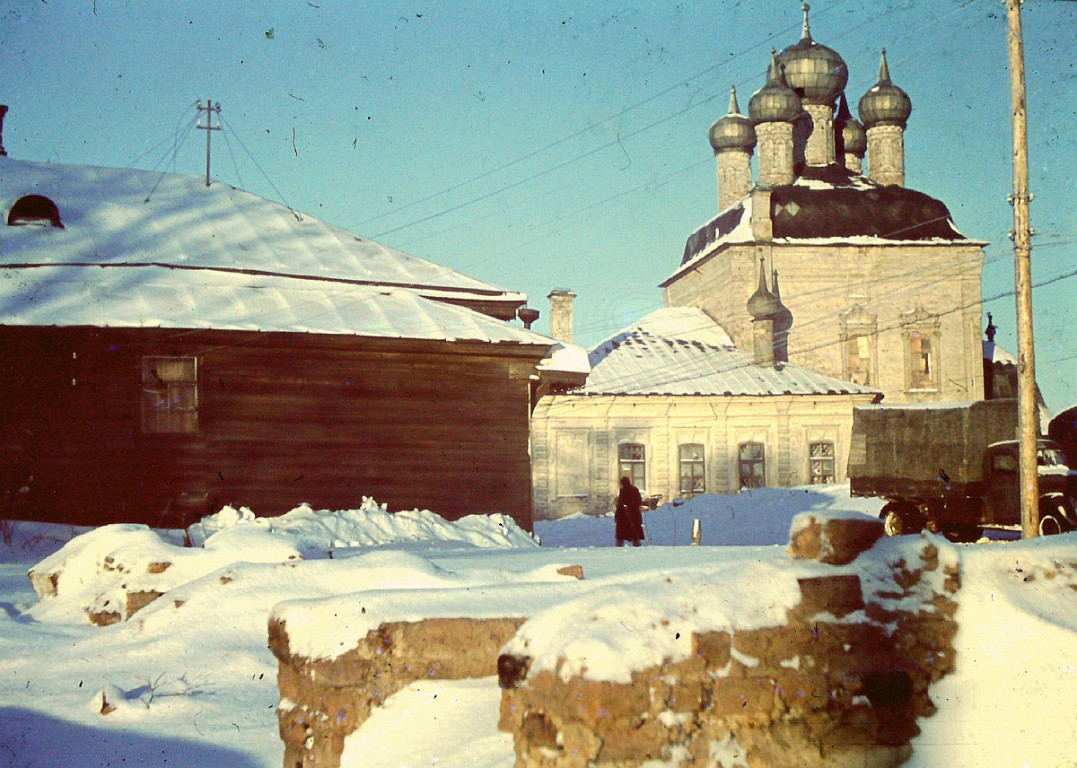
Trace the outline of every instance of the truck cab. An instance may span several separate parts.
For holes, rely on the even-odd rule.
[[[1077,499],[1077,472],[1071,470],[1059,445],[1049,440],[1037,440],[1037,462],[1040,505],[1040,534],[1056,533],[1077,528],[1074,504]],[[1020,526],[1019,442],[1013,440],[990,443],[984,454],[984,483],[982,524],[989,527],[1005,527]]]

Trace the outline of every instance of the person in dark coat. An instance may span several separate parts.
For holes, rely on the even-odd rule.
[[[638,547],[644,536],[642,517],[642,498],[639,490],[631,482],[627,476],[621,478],[621,486],[619,492],[615,514],[615,531],[616,545],[621,548],[626,540],[631,541],[633,545]]]

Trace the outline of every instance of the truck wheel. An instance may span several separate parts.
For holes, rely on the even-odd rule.
[[[895,536],[919,532],[923,526],[923,519],[918,510],[910,504],[890,503],[885,504],[880,513],[880,518],[884,523],[884,531],[889,536]]]
[[[1041,514],[1039,522],[1038,531],[1040,536],[1055,535],[1063,532],[1065,529],[1060,520],[1054,513]]]
[[[957,527],[952,530],[947,532],[947,538],[958,543],[970,543],[978,541],[982,534],[981,529],[977,526],[971,526],[967,525]]]

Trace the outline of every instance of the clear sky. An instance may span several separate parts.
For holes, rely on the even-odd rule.
[[[726,112],[729,85],[737,85],[742,107],[763,82],[770,51],[798,41],[802,18],[799,0],[711,0],[707,2],[369,2],[357,0],[140,0],[0,0],[0,102],[11,106],[3,136],[9,156],[31,160],[204,173],[206,133],[193,129],[197,99],[220,101],[223,130],[214,134],[213,176],[347,229],[504,287],[527,292],[546,330],[549,290],[566,287],[576,292],[575,341],[590,346],[663,303],[658,284],[678,267],[688,233],[717,213],[714,160],[706,135],[712,122]],[[906,134],[906,184],[945,201],[964,234],[988,241],[983,278],[985,309],[993,313],[1001,345],[1016,352],[1013,287],[1010,102],[1004,3],[995,0],[816,0],[810,13],[813,38],[841,53],[851,69],[847,91],[853,106],[877,78],[880,48],[886,47],[893,81],[910,95],[914,108]],[[1077,291],[1077,228],[1075,182],[1077,163],[1077,1],[1026,0],[1024,10],[1031,169],[1035,329],[1039,383],[1052,410],[1077,404],[1077,352],[1072,317]]]

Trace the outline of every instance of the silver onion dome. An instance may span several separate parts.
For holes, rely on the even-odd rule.
[[[741,113],[737,100],[735,86],[731,90],[730,103],[728,113],[713,124],[710,129],[709,136],[710,144],[716,153],[725,150],[740,150],[750,152],[756,145],[756,136],[754,128],[749,118]]]
[[[749,116],[753,124],[773,122],[793,122],[803,111],[800,98],[787,82],[781,65],[776,54],[772,50],[772,59],[765,85],[753,94],[749,103]]]
[[[844,151],[862,158],[866,154],[867,148],[866,131],[862,124],[854,118],[851,117],[842,127],[842,134]]]
[[[773,319],[774,315],[778,312],[781,306],[780,302],[768,288],[766,282],[766,276],[761,257],[760,262],[759,282],[756,290],[749,299],[747,303],[747,310],[754,320],[760,320]]]
[[[861,97],[858,107],[860,118],[866,128],[884,125],[894,125],[904,128],[912,110],[911,100],[905,92],[891,82],[885,51],[883,48],[878,82]]]
[[[851,115],[844,92],[840,99],[837,113],[835,117],[835,128],[841,130],[841,145],[844,152],[853,154],[859,157],[863,158],[867,150],[866,132],[864,126]]]
[[[779,55],[779,59],[785,66],[786,81],[801,97],[804,103],[833,105],[838,96],[842,93],[848,81],[848,67],[842,57],[833,49],[815,42],[811,36],[808,20],[809,5],[804,3],[804,20],[802,37],[797,43],[784,49]]]

